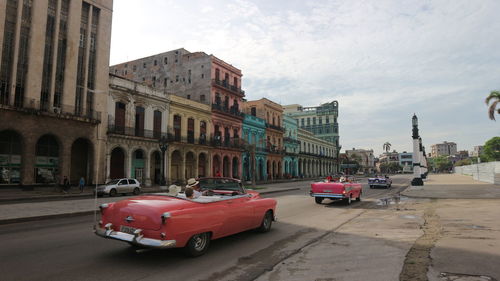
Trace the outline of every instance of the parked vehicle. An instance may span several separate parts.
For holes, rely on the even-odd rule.
[[[111,196],[115,196],[118,194],[124,194],[131,193],[135,195],[139,195],[141,191],[141,187],[139,182],[135,179],[127,178],[121,179],[115,179],[110,181],[103,185],[97,187],[97,196],[101,196],[105,194]]]
[[[381,187],[390,188],[392,185],[392,179],[390,179],[387,175],[385,176],[377,176],[368,179],[368,183],[371,189],[372,188],[377,187]]]
[[[324,199],[339,200],[343,200],[349,206],[354,198],[357,201],[361,201],[362,192],[362,188],[361,184],[356,182],[352,179],[341,177],[340,181],[332,182],[317,182],[311,184],[310,196],[314,197],[316,203],[321,204]]]
[[[101,237],[123,241],[137,247],[162,249],[173,248],[184,248],[187,253],[192,256],[199,256],[206,252],[212,240],[255,228],[261,232],[268,232],[271,228],[272,222],[275,221],[276,200],[269,198],[261,198],[257,192],[244,189],[239,180],[228,178],[203,178],[198,180],[202,191],[209,190],[210,196],[201,196],[195,199],[187,199],[184,193],[180,193],[175,196],[169,193],[160,193],[145,195],[111,203],[100,205],[101,219],[96,227],[95,233]]]

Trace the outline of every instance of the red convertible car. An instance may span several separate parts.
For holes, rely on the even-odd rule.
[[[310,196],[314,197],[317,204],[321,204],[324,199],[339,200],[343,200],[349,206],[354,198],[358,201],[361,201],[362,187],[360,183],[356,183],[353,179],[346,179],[345,182],[342,178],[341,180],[337,182],[328,180],[324,182],[317,182],[311,184]]]
[[[179,248],[184,247],[187,253],[192,256],[199,256],[206,252],[211,240],[253,229],[265,232],[269,231],[272,223],[275,219],[276,200],[269,198],[261,198],[258,192],[244,189],[239,180],[228,178],[203,178],[198,180],[202,190],[209,190],[209,196],[201,196],[195,199],[186,199],[184,192],[174,196],[168,193],[159,193],[135,197],[113,203],[104,204],[100,205],[101,219],[95,227],[95,233],[102,237],[126,242],[137,247],[165,249],[166,248]]]

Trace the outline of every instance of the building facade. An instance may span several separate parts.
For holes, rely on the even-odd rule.
[[[169,122],[170,102],[168,97],[163,91],[159,91],[142,84],[110,74],[110,88],[107,105],[108,109],[107,123],[108,127],[106,149],[106,180],[126,177],[137,179],[142,184],[147,186],[160,184],[161,177],[162,159],[158,141],[161,137],[167,135],[167,126]]]
[[[253,101],[248,101],[244,103],[244,112],[247,114],[258,117],[265,120],[266,124],[266,138],[267,163],[266,165],[267,169],[266,173],[269,180],[279,179],[283,177],[283,158],[284,154],[283,143],[283,137],[284,131],[282,123],[283,108],[278,104],[263,97],[262,99]]]
[[[284,167],[283,172],[285,178],[293,178],[298,177],[298,165],[300,145],[297,134],[298,127],[297,125],[297,121],[290,116],[284,115],[283,118],[283,122],[285,131],[283,141],[284,145],[285,155],[283,159]]]
[[[471,157],[479,157],[483,152],[484,146],[480,145],[478,146],[474,146],[473,151],[470,153]]]
[[[212,134],[212,112],[209,105],[191,100],[175,95],[169,95],[170,99],[170,109],[168,147],[166,155],[167,179],[168,183],[184,184],[190,178],[205,177],[215,175],[212,171],[212,155],[214,148],[211,144],[210,137]]]
[[[375,170],[375,158],[372,149],[357,149],[353,148],[352,150],[346,150],[346,156],[350,159],[355,159],[359,161],[359,162],[360,168],[359,166],[358,172],[368,173],[369,174],[374,172]]]
[[[409,153],[405,151],[401,153],[399,153],[399,165],[403,167],[403,172],[408,173],[414,172],[413,171],[413,153]]]
[[[283,106],[285,115],[288,115],[297,120],[299,128],[304,129],[312,133],[317,137],[330,142],[334,144],[337,149],[339,148],[339,127],[337,118],[338,118],[338,101],[331,101],[333,102],[322,104],[316,107],[306,107],[296,104]]]
[[[82,177],[89,183],[104,182],[106,174],[98,172],[105,167],[106,119],[101,113],[106,110],[108,83],[108,72],[113,0],[82,1],[78,0],[44,0],[40,1],[26,0],[0,0],[0,167],[1,172],[0,184],[17,184],[28,185],[60,182],[63,177],[68,177],[74,185]]]
[[[242,174],[243,175],[242,179],[246,181],[251,181],[253,172],[255,172],[255,181],[265,181],[267,178],[267,165],[266,136],[266,123],[264,119],[248,114],[244,114],[243,127],[243,132],[242,137],[245,144],[248,144],[242,156],[243,161]]]
[[[445,141],[444,142],[439,144],[435,144],[431,146],[431,157],[456,155],[457,151],[457,144],[453,142],[449,142]]]
[[[314,134],[306,130],[298,128],[297,135],[300,145],[299,158],[299,162],[298,164],[300,177],[321,177],[332,174],[337,170],[336,164],[336,149],[334,144],[316,137]]]

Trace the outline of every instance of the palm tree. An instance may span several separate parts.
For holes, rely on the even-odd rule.
[[[489,112],[489,118],[496,121],[495,116],[495,112],[496,110],[497,114],[500,114],[500,108],[498,109],[496,109],[496,108],[500,101],[500,91],[491,91],[489,96],[485,99],[485,103],[489,106],[488,114]],[[494,101],[491,104],[490,106],[490,101]]]
[[[387,142],[383,144],[383,148],[386,152],[390,152],[389,151],[391,147],[391,144],[388,142]]]

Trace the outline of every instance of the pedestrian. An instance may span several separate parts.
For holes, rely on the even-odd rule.
[[[83,177],[81,177],[79,183],[80,193],[82,193],[84,191],[85,181]]]
[[[222,177],[221,173],[219,172],[221,171],[217,171],[215,176],[218,177]]]
[[[68,193],[70,187],[70,183],[67,177],[68,176],[64,176],[63,185],[63,189],[64,193]]]

